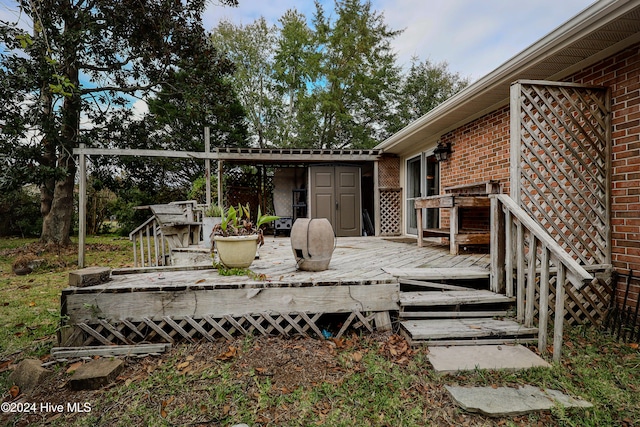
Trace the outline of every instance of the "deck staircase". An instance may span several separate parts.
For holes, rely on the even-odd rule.
[[[400,307],[399,316],[401,332],[412,344],[453,345],[523,343],[537,341],[538,328],[526,327],[514,320],[516,298],[498,294],[488,290],[489,271],[476,269],[463,269],[433,268],[406,274],[399,278],[400,288]]]

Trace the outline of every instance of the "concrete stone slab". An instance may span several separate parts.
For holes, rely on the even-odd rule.
[[[444,386],[456,404],[470,412],[478,412],[492,417],[515,416],[537,411],[548,410],[557,405],[567,408],[574,407],[588,408],[592,406],[589,402],[579,399],[573,398],[555,390],[544,390],[533,386],[527,385],[520,388],[500,387],[496,388],[488,387],[472,387]]]
[[[76,370],[69,381],[70,386],[72,390],[95,390],[107,385],[116,379],[119,374],[124,368],[124,361],[117,359],[97,359],[89,362],[83,365]]]
[[[525,369],[533,367],[550,367],[548,363],[525,347],[520,345],[478,345],[476,346],[455,346],[445,347],[437,346],[429,347],[429,353],[428,357],[436,372],[443,373],[453,373],[466,370],[485,369],[491,370],[506,369],[512,370]]]
[[[44,381],[53,373],[46,369],[41,367],[42,361],[35,359],[25,359],[19,363],[15,370],[9,375],[9,382],[18,386],[22,393],[28,393]]]

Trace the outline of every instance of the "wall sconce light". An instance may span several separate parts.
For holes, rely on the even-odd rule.
[[[451,148],[451,143],[445,143],[441,141],[440,141],[434,151],[434,154],[438,162],[445,161],[448,159],[452,151]]]

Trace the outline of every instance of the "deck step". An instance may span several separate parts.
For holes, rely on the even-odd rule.
[[[498,304],[505,303],[510,304],[515,302],[515,298],[495,293],[491,291],[483,290],[470,290],[466,291],[418,292],[400,292],[400,304],[402,307],[415,306],[429,307],[434,306],[453,306],[474,304]]]
[[[401,279],[425,280],[429,281],[440,280],[459,280],[482,279],[489,279],[491,273],[488,269],[477,267],[465,267],[463,268],[383,268],[384,271]]]
[[[465,318],[461,319],[432,319],[408,320],[400,322],[402,330],[412,344],[467,345],[480,343],[491,344],[522,342],[532,342],[536,340],[538,329],[531,327],[526,327],[512,320],[502,320],[482,318]]]
[[[445,311],[441,310],[435,311],[399,311],[399,319],[423,319],[428,318],[432,319],[439,318],[439,319],[446,318],[474,318],[487,317],[491,318],[496,317],[508,317],[513,315],[513,312],[508,310],[494,310],[472,311]]]
[[[439,283],[428,281],[417,280],[401,278],[398,281],[400,285],[401,290],[411,287],[420,289],[425,290],[451,290],[466,291],[470,289],[470,288],[463,286],[454,285],[445,283]]]

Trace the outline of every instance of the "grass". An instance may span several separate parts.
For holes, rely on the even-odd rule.
[[[115,384],[95,392],[71,392],[64,385],[69,376],[64,365],[58,366],[54,378],[42,388],[40,399],[91,403],[91,413],[7,418],[0,414],[0,425],[52,425],[57,426],[200,425],[231,426],[240,422],[255,426],[438,426],[442,425],[503,426],[557,425],[562,426],[640,426],[640,355],[636,343],[619,343],[592,327],[567,327],[562,362],[547,369],[539,368],[516,372],[475,370],[448,376],[439,376],[430,368],[425,347],[413,351],[401,348],[401,342],[392,336],[354,336],[338,341],[245,337],[232,342],[181,344],[162,356],[127,360],[127,368]],[[11,264],[31,240],[0,240],[0,393],[3,401],[8,398],[9,370],[2,371],[3,362],[16,362],[25,357],[45,357],[54,343],[59,320],[59,296],[67,281],[68,271],[75,268],[75,254],[50,251],[38,253],[46,260],[38,270],[26,276],[11,274]],[[454,405],[443,388],[447,385],[515,386],[527,384],[559,390],[593,403],[594,408],[570,410],[558,407],[550,411],[523,416],[493,419],[465,412]],[[130,242],[112,237],[88,238],[87,265],[127,266],[130,261]]]

